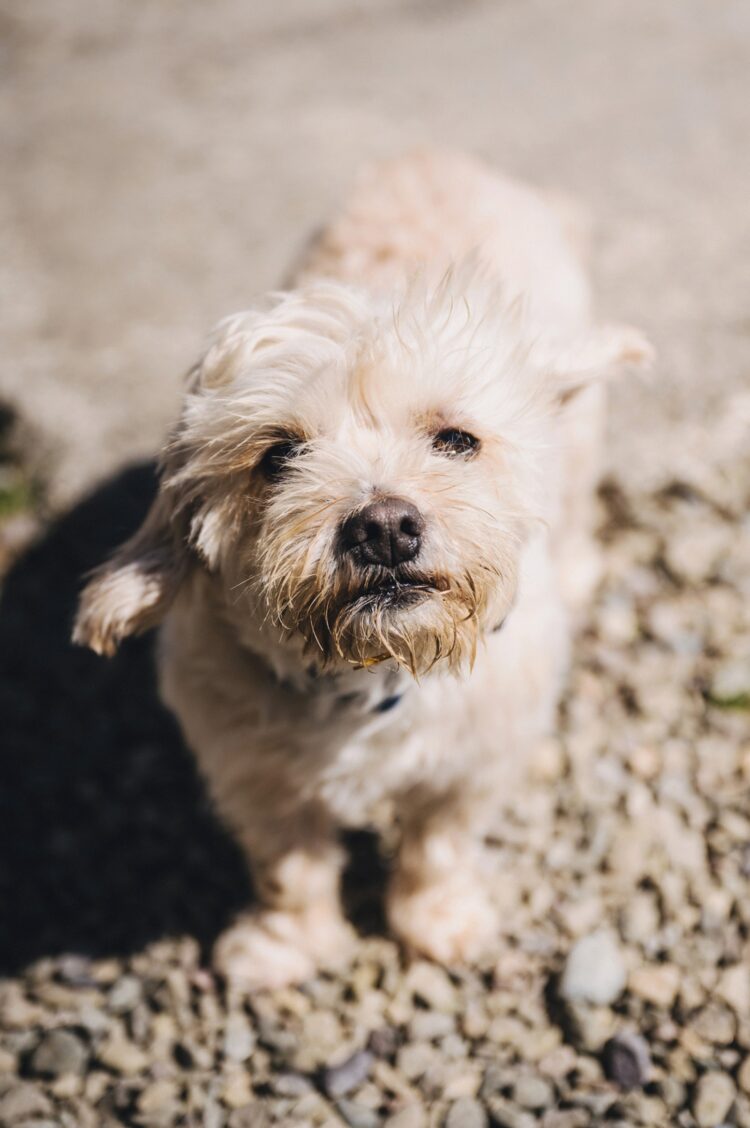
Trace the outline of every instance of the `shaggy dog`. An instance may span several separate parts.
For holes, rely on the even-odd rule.
[[[528,745],[551,729],[567,665],[571,612],[588,596],[599,572],[591,531],[601,432],[604,378],[620,363],[647,360],[649,347],[631,328],[593,328],[575,218],[569,209],[458,154],[423,151],[377,166],[363,178],[343,213],[311,247],[291,287],[220,323],[188,378],[182,413],[163,454],[160,492],[141,529],[92,577],[81,599],[74,639],[109,655],[123,638],[161,623],[159,661],[162,695],[178,717],[219,812],[246,851],[260,902],[218,940],[214,960],[223,974],[250,989],[299,982],[346,952],[352,936],[340,910],[338,827],[363,824],[387,800],[400,827],[400,847],[386,897],[390,927],[409,947],[445,963],[474,959],[499,926],[479,868],[479,845],[494,811],[512,799]]]

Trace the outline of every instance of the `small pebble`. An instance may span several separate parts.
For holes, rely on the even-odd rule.
[[[344,1096],[356,1089],[366,1081],[372,1071],[374,1056],[369,1050],[360,1050],[338,1065],[324,1069],[321,1076],[322,1088],[329,1097],[336,1098]]]
[[[146,1086],[139,1095],[137,1103],[139,1111],[143,1114],[150,1114],[170,1105],[174,1105],[178,1096],[178,1086],[174,1081],[162,1080]]]
[[[469,1098],[462,1098],[450,1104],[444,1123],[444,1128],[486,1128],[488,1121],[486,1111],[479,1101]]]
[[[750,709],[750,658],[726,662],[717,668],[712,678],[709,691],[711,699],[718,704],[725,706],[738,706]]]
[[[452,1033],[455,1029],[455,1021],[452,1015],[438,1012],[420,1010],[415,1013],[408,1027],[408,1039],[417,1042],[426,1042],[435,1041]]]
[[[99,1047],[97,1056],[100,1063],[115,1072],[127,1076],[133,1076],[145,1070],[148,1065],[148,1058],[144,1051],[123,1036],[115,1034]]]
[[[96,986],[98,981],[93,977],[91,959],[78,954],[68,954],[60,958],[58,962],[58,974],[61,981],[71,986],[79,988],[87,988]]]
[[[554,1104],[554,1088],[548,1081],[532,1074],[522,1074],[516,1081],[513,1087],[513,1100],[522,1107],[532,1110],[539,1110]]]
[[[245,1015],[239,1011],[229,1014],[226,1023],[223,1044],[223,1050],[225,1057],[234,1062],[244,1062],[249,1058],[255,1047],[256,1041],[256,1036]]]
[[[604,1005],[614,1002],[622,992],[626,982],[626,970],[620,949],[614,934],[607,930],[601,930],[583,937],[574,944],[568,955],[560,983],[560,993],[563,998],[573,1002],[578,1001]]]
[[[375,1030],[371,1033],[368,1042],[368,1049],[377,1057],[390,1058],[397,1052],[401,1039],[398,1031],[395,1027],[386,1026]]]
[[[731,1010],[726,1006],[716,1003],[710,1003],[696,1013],[691,1020],[694,1031],[702,1038],[715,1045],[726,1046],[733,1042],[736,1031],[736,1020]]]
[[[717,1128],[725,1119],[734,1101],[736,1092],[734,1083],[729,1075],[714,1070],[704,1074],[697,1084],[692,1104],[693,1113],[699,1128]]]
[[[109,993],[107,1001],[110,1010],[118,1014],[124,1014],[132,1011],[142,998],[142,986],[139,980],[133,976],[128,975],[123,977],[114,984]]]
[[[281,1072],[272,1077],[271,1082],[274,1092],[283,1097],[298,1098],[314,1090],[314,1086],[308,1077],[302,1074],[294,1072]]]
[[[336,1109],[343,1120],[352,1128],[377,1128],[380,1124],[380,1116],[376,1111],[354,1101],[342,1098],[336,1101]]]
[[[437,965],[418,960],[407,970],[405,986],[411,991],[415,998],[432,1010],[454,1012],[456,1008],[456,989],[447,973]]]
[[[436,1061],[436,1050],[431,1044],[410,1042],[403,1045],[398,1052],[396,1063],[399,1072],[409,1080],[415,1080],[422,1076]]]
[[[248,1076],[244,1071],[235,1070],[226,1077],[221,1089],[221,1098],[224,1104],[232,1109],[242,1109],[253,1101],[253,1095]]]
[[[740,1016],[750,1014],[750,968],[742,964],[737,964],[724,969],[721,974],[715,990],[716,997],[724,1001]]]
[[[68,1073],[83,1074],[88,1060],[88,1050],[80,1038],[71,1032],[63,1029],[58,1029],[50,1032],[43,1037],[32,1056],[30,1066],[33,1073],[43,1076],[57,1076]]]
[[[679,968],[669,963],[639,967],[631,973],[628,980],[628,988],[633,994],[646,1001],[664,1009],[670,1008],[674,1002],[680,986],[682,976]]]
[[[604,1046],[603,1055],[604,1070],[608,1078],[626,1090],[642,1088],[650,1078],[652,1066],[649,1048],[644,1038],[635,1033],[621,1032],[612,1037]]]

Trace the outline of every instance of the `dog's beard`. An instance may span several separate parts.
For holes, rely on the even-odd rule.
[[[281,583],[264,585],[272,618],[287,632],[303,635],[307,653],[325,666],[342,660],[354,666],[367,667],[390,659],[416,676],[423,675],[439,662],[453,669],[472,664],[486,615],[490,589],[501,604],[511,603],[513,583],[503,579],[495,569],[487,569],[480,586],[468,572],[459,576],[429,574],[411,565],[392,571],[374,567],[363,573],[343,565],[303,578],[295,584],[289,572]]]
[[[476,604],[467,590],[457,601],[457,594],[446,578],[409,573],[374,575],[352,590],[341,592],[338,604],[330,609],[330,641],[336,654],[352,664],[367,666],[391,658],[415,675],[425,672],[442,658],[459,660],[459,634],[474,634],[469,624],[476,623]]]

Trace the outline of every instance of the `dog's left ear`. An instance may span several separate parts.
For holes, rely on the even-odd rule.
[[[143,632],[160,622],[173,601],[190,565],[190,553],[182,526],[186,520],[175,512],[173,500],[162,486],[140,529],[92,574],[80,598],[72,636],[75,643],[88,646],[99,654],[112,656],[123,638]]]
[[[643,334],[632,327],[613,325],[592,328],[566,337],[553,338],[542,334],[536,340],[531,353],[535,367],[545,375],[547,388],[556,404],[564,405],[586,387],[612,376],[621,368],[628,366],[649,367],[654,358],[654,350]]]

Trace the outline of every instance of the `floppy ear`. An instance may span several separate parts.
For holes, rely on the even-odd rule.
[[[614,325],[590,328],[568,337],[553,338],[542,334],[531,347],[534,365],[547,377],[547,386],[556,404],[563,405],[588,386],[612,376],[620,368],[626,366],[648,367],[654,359],[654,350],[645,337],[637,330],[628,326]]]
[[[152,505],[140,529],[118,549],[110,559],[93,572],[80,598],[72,636],[75,643],[88,646],[99,654],[113,655],[124,637],[141,633],[155,625],[161,620],[173,601],[189,567],[190,553],[180,528],[185,519],[175,516],[172,498],[162,489]]]

